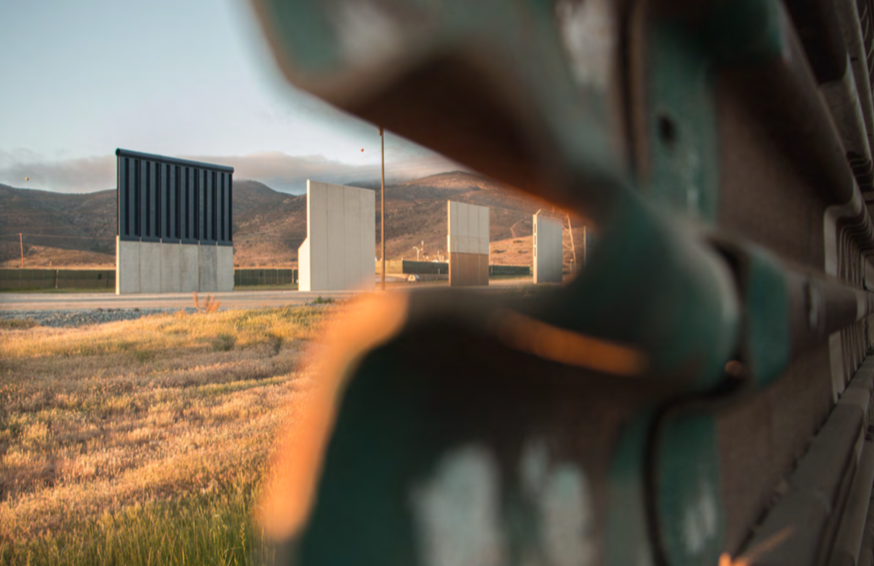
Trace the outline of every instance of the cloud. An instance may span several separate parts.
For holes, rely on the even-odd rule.
[[[115,156],[96,157],[57,161],[42,161],[34,153],[24,150],[18,150],[11,152],[0,151],[0,182],[12,186],[72,193],[85,193],[115,187]]]
[[[235,156],[179,156],[186,159],[232,166],[235,170],[234,178],[260,181],[276,190],[298,194],[305,192],[306,180],[310,179],[341,184],[353,182],[378,180],[380,176],[380,164],[352,165],[328,159],[322,156],[294,156],[276,152],[269,152]],[[0,182],[11,186],[69,193],[85,193],[114,188],[116,184],[116,160],[114,155],[54,161],[45,160],[26,150],[0,151]],[[401,182],[441,172],[464,169],[462,166],[439,155],[431,153],[386,162],[386,178],[388,182]]]

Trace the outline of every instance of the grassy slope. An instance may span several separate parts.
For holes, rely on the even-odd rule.
[[[84,328],[54,329],[14,324],[0,326],[0,471],[0,564],[241,564],[262,562],[266,553],[249,518],[274,431],[287,417],[286,408],[296,392],[306,391],[307,379],[297,371],[303,345],[333,306],[312,306],[283,309],[237,310],[204,315],[163,315]]]

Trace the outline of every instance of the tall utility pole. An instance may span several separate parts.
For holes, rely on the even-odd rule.
[[[381,138],[381,223],[381,260],[382,264],[381,275],[381,290],[385,290],[386,261],[385,258],[386,253],[385,236],[385,186],[384,163],[384,130],[382,126],[379,127],[379,134]]]
[[[20,241],[21,262],[21,269],[24,269],[24,264],[23,243],[23,238],[22,233],[19,233]]]

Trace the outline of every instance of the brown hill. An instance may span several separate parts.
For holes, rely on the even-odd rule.
[[[511,188],[475,174],[464,172],[450,172],[386,187],[387,257],[414,259],[422,241],[429,260],[446,253],[446,200],[490,206],[490,236],[493,243],[492,263],[527,263],[525,249],[530,248],[531,215],[539,209],[551,207]],[[20,189],[0,185],[0,267],[17,267],[19,263],[18,232],[24,233],[26,266],[113,265],[116,218],[116,199],[114,190],[79,195]],[[235,264],[241,266],[296,265],[297,249],[306,236],[306,197],[277,192],[256,181],[236,180],[234,184],[234,220]],[[379,242],[379,183],[355,183],[368,188],[376,187],[377,218],[375,241]],[[575,238],[580,242],[582,224],[575,220]]]

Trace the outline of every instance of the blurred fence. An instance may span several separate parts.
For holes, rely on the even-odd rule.
[[[386,270],[387,274],[405,274],[428,275],[448,275],[449,264],[445,262],[435,262],[400,260],[388,260],[386,263]],[[531,267],[527,265],[489,265],[489,271],[490,275],[531,275]],[[376,274],[381,273],[381,262],[376,261]]]
[[[298,269],[275,269],[253,268],[251,269],[234,269],[234,286],[280,285],[298,283]]]
[[[528,265],[489,265],[489,275],[531,275],[531,267]]]
[[[59,288],[102,288],[115,289],[115,269],[109,269],[0,269],[0,289],[42,289]]]
[[[21,289],[54,289],[75,288],[80,289],[115,288],[115,269],[0,269],[0,289],[8,290]],[[234,286],[282,285],[291,284],[298,282],[298,269],[271,269],[234,269]]]

